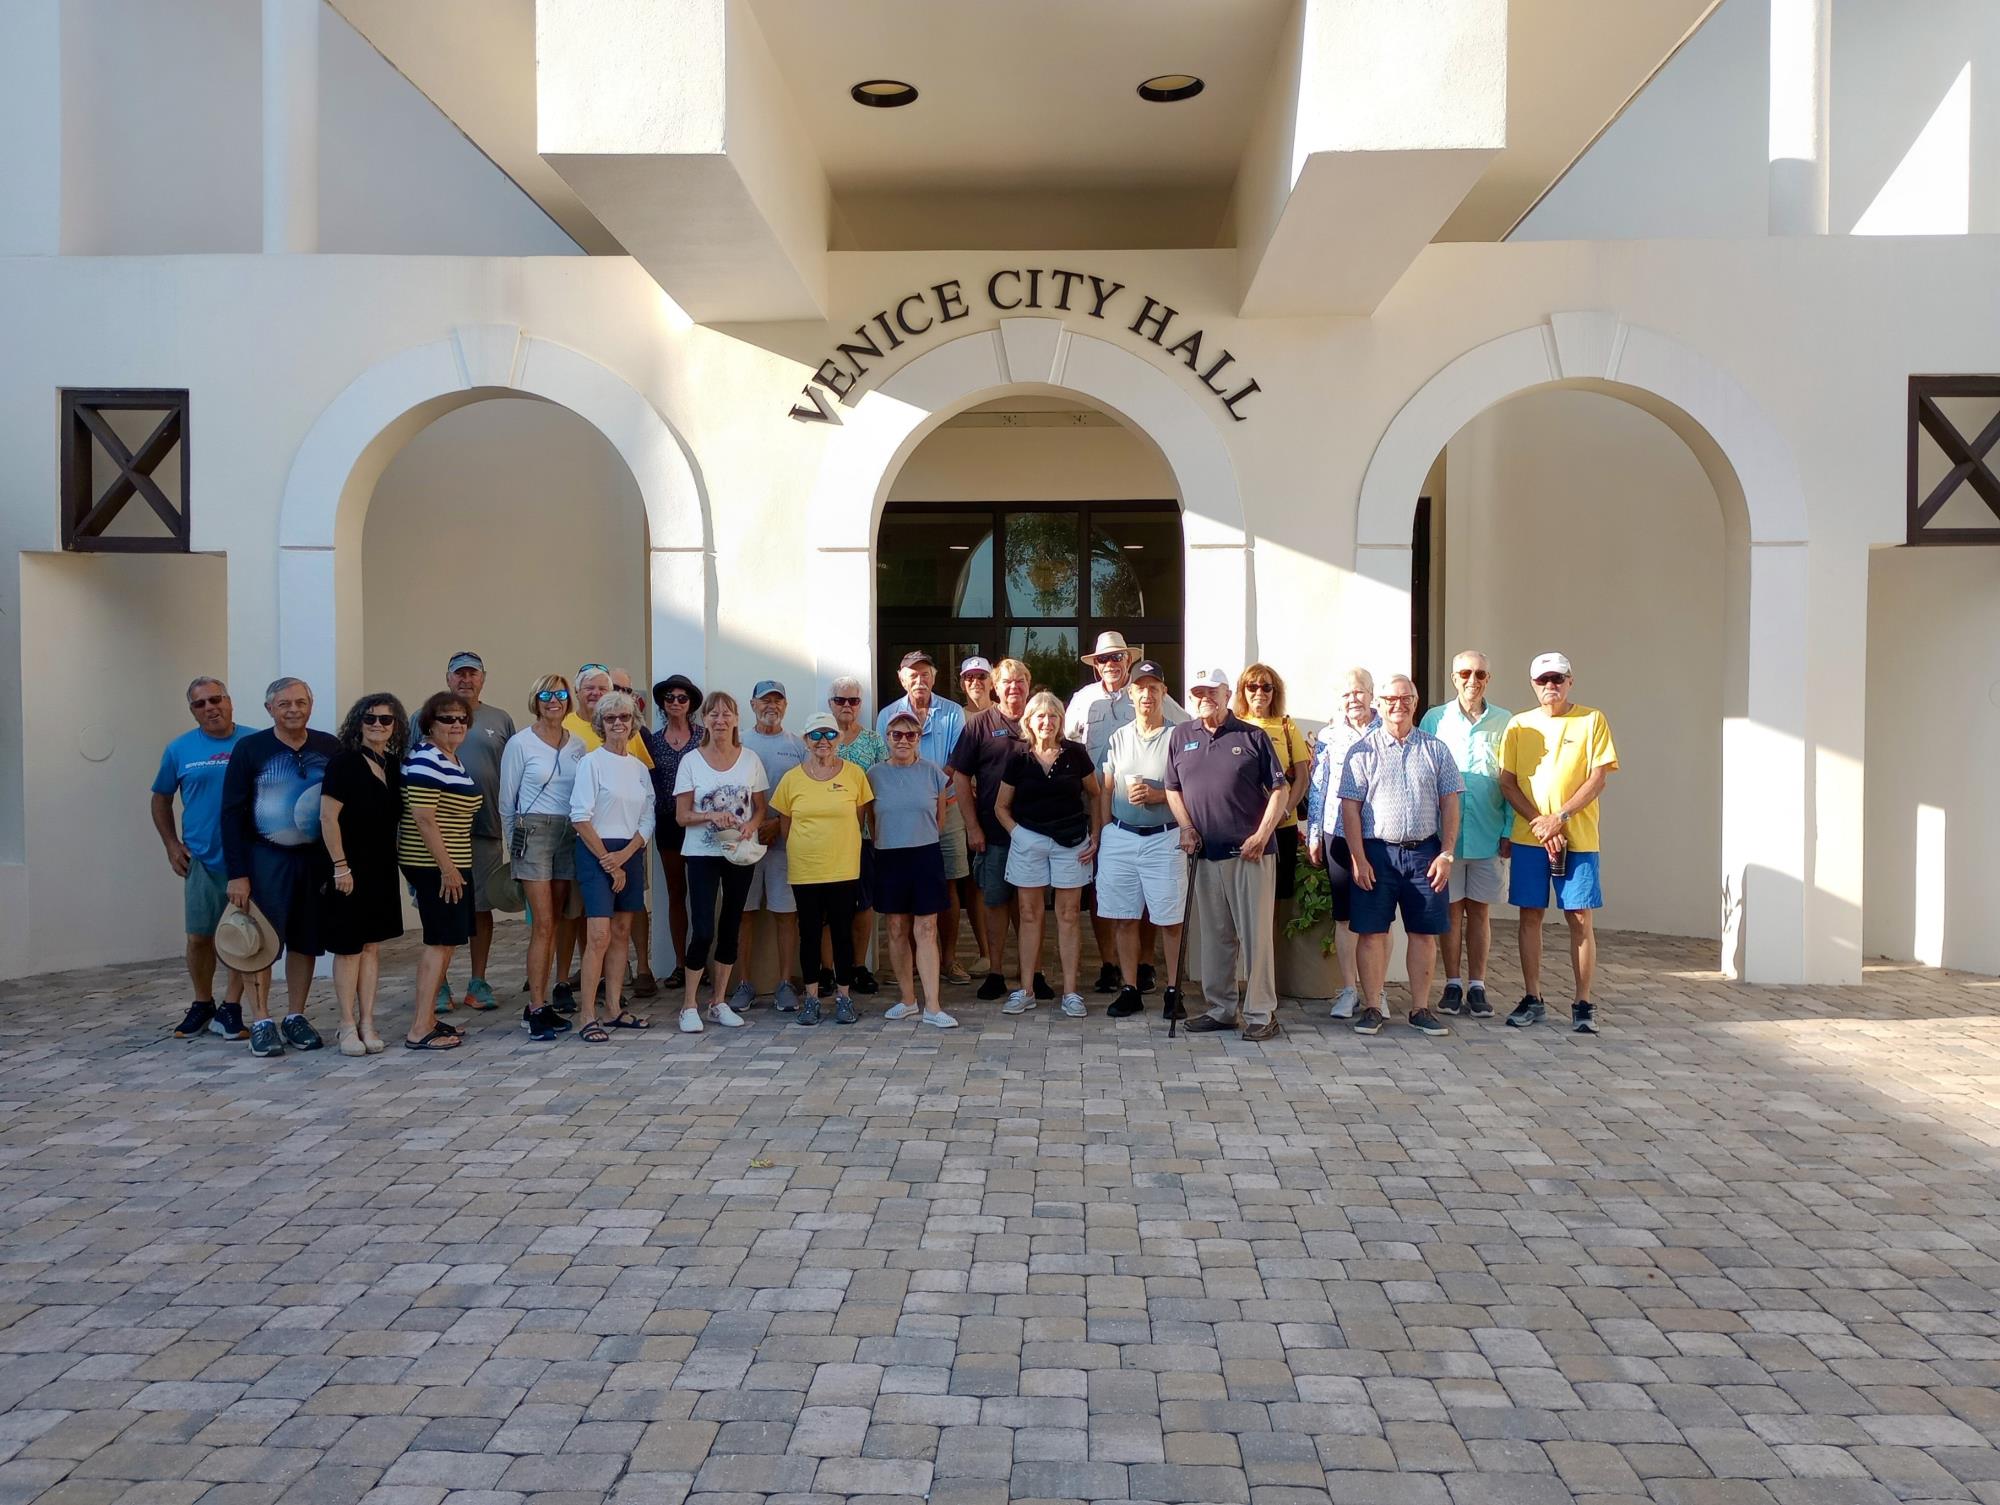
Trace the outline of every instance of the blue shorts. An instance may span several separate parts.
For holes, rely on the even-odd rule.
[[[1349,925],[1356,935],[1388,933],[1399,908],[1407,935],[1442,935],[1450,931],[1449,896],[1432,888],[1427,871],[1442,849],[1439,840],[1434,837],[1415,848],[1404,848],[1373,838],[1364,839],[1364,852],[1374,872],[1374,888],[1364,889],[1355,882],[1349,898]]]
[[[971,874],[979,886],[984,903],[990,908],[998,908],[1005,905],[1013,896],[1014,890],[1007,880],[1006,873],[1010,852],[1009,842],[1005,840],[995,840],[989,837],[984,850],[971,856]]]
[[[1551,878],[1549,854],[1539,844],[1515,842],[1512,849],[1508,902],[1518,909],[1547,909],[1553,884],[1556,907],[1566,911],[1592,910],[1603,907],[1599,852],[1567,852],[1567,875],[1561,879]]]
[[[645,910],[647,864],[644,846],[627,858],[624,867],[625,882],[622,890],[613,893],[610,877],[580,838],[576,838],[574,862],[576,887],[584,916],[592,918],[607,918],[618,912],[639,913]],[[627,838],[613,838],[611,845],[622,846]]]

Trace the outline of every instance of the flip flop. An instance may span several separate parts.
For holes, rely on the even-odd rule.
[[[429,1051],[447,1050],[460,1048],[462,1042],[457,1033],[440,1026],[428,1034],[420,1041],[411,1042],[406,1038],[403,1043],[406,1049]],[[439,1042],[449,1041],[449,1044]]]
[[[617,1029],[632,1030],[645,1030],[653,1027],[651,1019],[636,1016],[628,1010],[622,1012],[616,1017],[608,1021],[609,1027]]]
[[[602,1023],[593,1022],[579,1031],[577,1038],[583,1042],[596,1044],[609,1042],[610,1036]]]

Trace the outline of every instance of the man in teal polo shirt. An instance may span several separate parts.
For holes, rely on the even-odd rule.
[[[1443,1013],[1489,1019],[1494,1012],[1485,994],[1484,975],[1490,947],[1490,908],[1505,896],[1511,813],[1498,783],[1502,739],[1511,713],[1486,702],[1490,666],[1486,654],[1470,649],[1455,656],[1451,670],[1455,698],[1426,712],[1420,728],[1444,741],[1464,779],[1459,833],[1448,891],[1450,927],[1443,944],[1446,982],[1439,1008]],[[1459,969],[1462,956],[1468,965],[1469,987]]]

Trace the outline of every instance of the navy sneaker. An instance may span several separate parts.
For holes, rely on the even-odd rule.
[[[798,1025],[808,1027],[817,1026],[821,1021],[821,1000],[814,994],[809,994],[803,1001],[799,1010]]]
[[[304,1051],[320,1050],[325,1042],[302,1014],[292,1014],[285,1017],[280,1027],[285,1042],[292,1047]]]
[[[553,1041],[561,1031],[569,1027],[568,1023],[548,1005],[529,1012],[525,1022],[532,1040],[543,1042]]]
[[[244,1022],[240,1003],[224,1003],[217,1005],[214,1018],[208,1026],[211,1032],[228,1041],[241,1041],[249,1038],[249,1031]]]
[[[1036,972],[1032,979],[1033,995],[1038,1001],[1051,1001],[1056,997],[1055,992],[1047,981],[1044,974]]]
[[[1471,1017],[1485,1019],[1493,1018],[1494,1010],[1487,997],[1484,987],[1474,982],[1469,988],[1466,997],[1465,1012]]]
[[[283,1056],[284,1045],[280,1037],[277,1022],[267,1019],[255,1021],[250,1030],[250,1050],[253,1055],[264,1057]]]
[[[854,1024],[857,1020],[856,1008],[851,997],[847,994],[837,995],[834,1017],[837,1024],[846,1025]]]
[[[549,1006],[561,1015],[574,1015],[578,1008],[572,986],[566,982],[559,982],[554,985]]]
[[[1382,1011],[1372,1006],[1363,1010],[1353,1025],[1354,1033],[1373,1036],[1381,1031],[1387,1021]]]
[[[1436,1014],[1427,1009],[1420,1009],[1409,1015],[1409,1024],[1424,1035],[1435,1037],[1450,1036],[1451,1030]]]
[[[197,1037],[206,1032],[217,1011],[213,1000],[199,1000],[191,1003],[183,1019],[176,1027],[173,1033],[176,1039],[189,1039]]]
[[[1461,985],[1455,982],[1448,982],[1444,987],[1438,1008],[1439,1012],[1450,1015],[1459,1015],[1464,1011],[1465,1003],[1464,991]]]
[[[1506,1019],[1505,1024],[1510,1027],[1525,1028],[1541,1022],[1546,1015],[1546,1005],[1540,997],[1533,995],[1525,995]]]
[[[1582,1034],[1596,1034],[1597,1028],[1594,1003],[1579,1000],[1573,1004],[1571,1011],[1572,1032]]]

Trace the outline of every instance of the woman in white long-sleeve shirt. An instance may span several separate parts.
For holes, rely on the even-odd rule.
[[[646,844],[655,829],[655,797],[649,771],[629,750],[637,745],[638,716],[633,697],[614,691],[604,695],[592,712],[592,727],[603,743],[579,761],[570,798],[570,818],[576,832],[575,870],[587,926],[581,980],[582,1040],[595,1044],[609,1041],[607,1028],[646,1029],[651,1022],[623,1008],[620,999],[633,917],[645,910]],[[607,1022],[595,1019],[596,990],[601,977],[605,986]]]
[[[536,1040],[550,1040],[570,1026],[562,1014],[576,1007],[561,984],[552,1008],[548,995],[555,923],[566,907],[575,874],[575,843],[568,813],[576,769],[586,751],[583,741],[563,725],[573,699],[568,679],[558,674],[542,676],[531,690],[531,722],[507,742],[502,754],[498,803],[504,843],[512,872],[528,897],[531,928],[527,959],[527,982],[531,1000],[524,1010],[524,1025]]]

